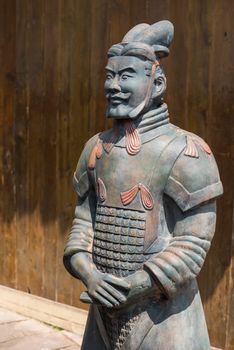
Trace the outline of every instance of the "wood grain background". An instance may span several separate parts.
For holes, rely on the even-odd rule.
[[[232,0],[57,0],[0,0],[0,180],[0,283],[12,287],[61,302],[82,307],[78,297],[83,287],[65,272],[62,263],[64,242],[72,220],[75,203],[75,197],[71,185],[72,175],[84,143],[90,136],[107,127],[103,89],[104,70],[107,49],[114,43],[118,43],[129,28],[140,22],[153,23],[162,19],[169,19],[175,24],[175,38],[169,58],[164,61],[168,80],[167,101],[172,122],[203,137],[210,145],[216,157],[226,193],[218,202],[218,219],[216,237],[199,279],[212,345],[227,350],[234,350],[234,254],[233,213],[234,89],[234,34],[233,30],[234,4]]]

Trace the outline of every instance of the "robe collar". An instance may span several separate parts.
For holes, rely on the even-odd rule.
[[[135,155],[140,151],[142,144],[151,140],[163,134],[169,123],[169,117],[168,108],[165,102],[157,108],[149,111],[135,120],[130,119],[122,120],[116,120],[113,129],[104,134],[103,141],[103,146],[105,150],[109,153],[113,147],[126,147],[127,152],[131,155]]]

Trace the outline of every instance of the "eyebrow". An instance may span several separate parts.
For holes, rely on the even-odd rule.
[[[127,71],[131,73],[136,73],[136,70],[131,66],[127,66],[123,68],[118,71],[118,73],[121,73]],[[110,72],[115,74],[116,73],[113,69],[108,66],[107,66],[104,68],[108,71],[110,71]]]
[[[115,71],[109,67],[107,66],[106,65],[105,70],[109,71],[113,73],[115,73]]]

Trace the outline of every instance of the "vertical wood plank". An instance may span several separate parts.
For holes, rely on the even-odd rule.
[[[16,31],[17,35],[16,44],[16,90],[15,113],[15,142],[17,153],[15,161],[15,175],[16,197],[16,212],[17,252],[17,266],[16,270],[17,278],[17,288],[23,291],[29,291],[28,255],[29,233],[29,221],[26,214],[28,211],[27,191],[28,181],[28,114],[28,86],[27,82],[28,70],[28,63],[27,40],[28,32],[27,28],[28,24],[29,16],[28,6],[27,2],[16,1]]]
[[[0,217],[1,231],[0,240],[1,252],[0,256],[1,270],[1,279],[2,283],[15,288],[16,280],[16,238],[15,215],[15,175],[14,171],[15,161],[14,123],[15,113],[14,109],[15,97],[15,45],[16,41],[15,34],[15,1],[11,0],[8,2],[3,2],[0,15],[0,43],[1,53],[0,62],[1,66],[0,77],[0,140],[0,154],[1,158],[0,165]]]
[[[187,99],[188,91],[189,68],[190,53],[189,40],[190,16],[192,16],[192,9],[187,0],[176,0],[174,1],[170,1],[167,18],[174,24],[174,39],[170,48],[170,53],[169,57],[164,59],[162,63],[165,68],[165,72],[167,77],[167,90],[165,100],[168,105],[171,121],[182,128],[186,128],[188,109],[188,103]],[[183,18],[183,21],[180,19]]]
[[[233,313],[234,307],[234,229],[232,232],[232,239],[231,260],[231,264],[229,268],[229,278],[228,299],[227,320],[226,335],[226,339],[225,350],[234,350],[234,311]],[[234,222],[234,209],[233,211],[233,224]]]
[[[41,218],[44,228],[44,264],[45,268],[44,279],[44,297],[56,300],[56,261],[57,257],[56,242],[58,228],[57,221],[57,193],[60,187],[58,186],[57,179],[57,119],[59,104],[58,67],[58,49],[60,44],[59,39],[59,2],[45,1],[43,14],[44,18],[44,26],[43,30],[44,42],[44,83],[43,134],[43,154],[46,155],[46,161],[43,162],[43,174],[44,178],[41,199]]]
[[[29,221],[28,266],[29,264],[29,289],[31,293],[42,295],[44,284],[44,241],[43,225],[41,220],[40,205],[44,182],[43,181],[44,174],[42,165],[44,161],[45,154],[43,154],[43,116],[44,94],[44,76],[43,72],[44,66],[44,53],[43,20],[44,2],[40,0],[36,0],[32,2],[28,0],[29,20],[27,24],[28,36],[27,50],[28,58],[28,74],[27,78],[28,82],[28,146],[28,190],[27,197],[29,213],[27,213]]]
[[[230,308],[232,303],[231,299],[234,269],[231,260],[233,257],[232,245],[233,239],[233,225],[232,216],[233,208],[234,188],[233,184],[234,172],[233,146],[234,144],[234,122],[233,118],[234,114],[234,88],[233,84],[234,78],[234,69],[232,61],[230,58],[234,53],[233,43],[234,35],[232,26],[234,13],[234,7],[232,1],[226,1],[221,4],[215,3],[214,10],[215,23],[213,27],[214,42],[212,59],[211,76],[210,87],[211,85],[210,104],[210,111],[211,115],[210,122],[211,140],[214,145],[214,149],[220,169],[225,192],[219,202],[216,238],[214,248],[210,258],[210,264],[216,267],[215,271],[218,278],[216,280],[216,291],[212,297],[213,309],[215,309],[215,313],[221,320],[225,319],[226,323],[225,334],[226,332],[225,349],[233,350],[232,344],[234,343],[233,334],[233,309]],[[220,335],[216,333],[216,328],[212,327],[212,333],[215,341],[219,341]],[[223,325],[217,321],[216,326],[217,328]],[[221,327],[220,333],[224,330]],[[209,313],[211,315],[211,308]]]
[[[89,131],[89,112],[90,108],[89,104],[91,94],[90,89],[92,82],[98,80],[98,76],[90,81],[90,55],[92,54],[95,59],[95,53],[92,49],[90,44],[91,36],[91,30],[89,29],[91,18],[92,6],[93,2],[89,1],[74,1],[72,4],[72,12],[71,17],[72,27],[70,32],[71,48],[71,53],[70,57],[71,61],[69,81],[70,79],[70,86],[69,127],[70,137],[67,141],[69,157],[69,175],[67,178],[67,190],[69,201],[69,211],[65,229],[67,234],[68,234],[71,224],[70,218],[74,216],[74,211],[77,199],[74,189],[72,187],[72,178],[83,146],[91,134]],[[84,308],[79,299],[80,294],[85,288],[80,281],[73,278],[68,280],[68,276],[65,277],[68,282],[71,290],[71,301],[72,305]],[[87,20],[83,20],[84,15]],[[61,284],[63,281],[61,278]]]
[[[91,2],[90,12],[91,18],[90,29],[89,72],[89,78],[90,84],[88,93],[90,97],[89,104],[89,126],[90,136],[104,129],[106,121],[105,110],[104,86],[105,68],[107,60],[107,53],[109,42],[108,7],[111,5],[106,1],[102,0],[98,2]],[[97,38],[102,38],[102,40],[97,40]]]
[[[226,337],[228,308],[228,291],[230,287],[230,277],[229,272],[231,259],[232,227],[233,183],[233,160],[231,160],[233,137],[229,126],[230,118],[234,113],[234,105],[232,97],[234,93],[233,82],[234,72],[230,57],[233,53],[231,24],[233,15],[233,7],[230,2],[225,2],[219,3],[211,1],[209,2],[211,9],[208,15],[213,19],[212,26],[210,54],[208,70],[209,72],[209,94],[206,99],[209,101],[208,110],[208,117],[206,126],[208,138],[217,160],[220,170],[225,192],[221,199],[218,202],[218,217],[216,233],[211,250],[202,273],[200,282],[205,304],[205,310],[211,338],[214,346],[226,349],[225,345],[227,341]],[[227,17],[223,20],[227,13],[229,13]]]
[[[59,28],[59,39],[58,62],[59,71],[58,82],[59,91],[57,127],[57,190],[57,200],[58,204],[57,209],[57,213],[58,227],[56,241],[56,248],[57,252],[56,259],[56,300],[60,302],[67,302],[71,303],[72,299],[72,288],[71,277],[65,273],[62,261],[65,238],[65,234],[70,226],[71,208],[70,200],[71,196],[70,185],[72,177],[71,166],[69,160],[69,145],[70,131],[69,127],[70,117],[70,90],[71,50],[72,45],[71,38],[73,2],[69,1],[59,0],[59,19],[60,23]]]

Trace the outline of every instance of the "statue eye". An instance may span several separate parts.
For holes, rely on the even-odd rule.
[[[114,78],[113,77],[111,74],[107,74],[106,76],[106,80],[110,80]]]
[[[121,77],[122,80],[126,80],[130,77],[126,74],[123,74]]]

